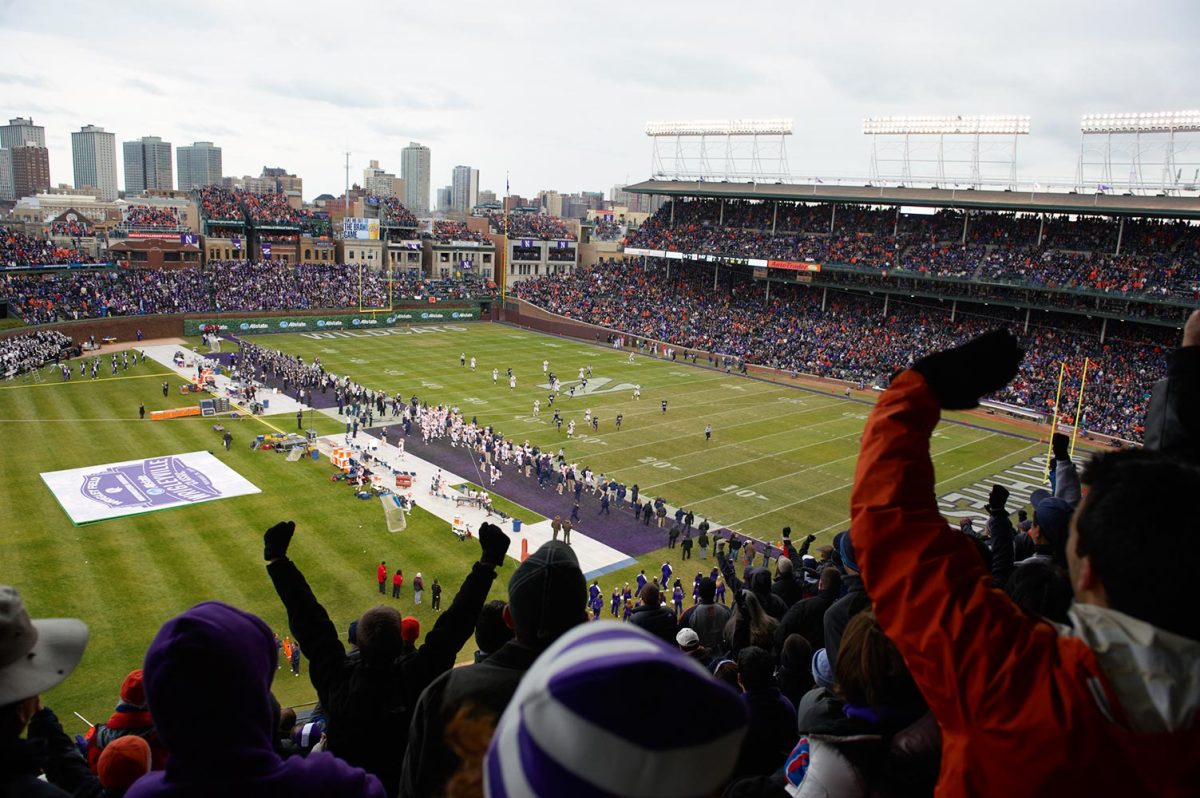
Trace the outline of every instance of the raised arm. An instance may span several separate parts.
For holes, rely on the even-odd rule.
[[[1051,627],[1028,618],[992,583],[991,574],[972,543],[946,523],[938,512],[930,440],[942,408],[961,409],[976,406],[979,397],[1004,385],[1015,373],[1021,352],[1010,335],[996,331],[953,350],[932,355],[898,376],[873,410],[864,433],[851,501],[851,539],[864,583],[884,631],[896,645],[939,722],[949,728],[969,724],[977,708],[1009,700],[1015,712],[1032,687],[1020,681],[1019,675],[1037,674],[1038,668],[1012,668],[1019,659],[1053,655],[1055,634]]]

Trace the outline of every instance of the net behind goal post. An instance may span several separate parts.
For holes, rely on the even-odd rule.
[[[405,530],[406,526],[406,513],[399,503],[399,497],[394,494],[380,495],[380,500],[383,505],[388,531],[394,533]]]

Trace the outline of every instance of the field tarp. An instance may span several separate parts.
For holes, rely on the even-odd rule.
[[[234,316],[218,316],[184,319],[184,336],[198,336],[207,325],[216,325],[220,333],[231,333],[237,335],[366,329],[396,326],[411,323],[428,323],[476,320],[480,319],[480,308],[476,306],[449,308],[410,308],[387,311],[316,315],[238,317]]]

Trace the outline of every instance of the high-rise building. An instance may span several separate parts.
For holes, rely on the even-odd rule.
[[[4,148],[0,148],[0,200],[11,200],[16,198],[12,178],[12,151]]]
[[[17,146],[10,150],[12,183],[15,198],[32,196],[51,187],[49,170],[48,149],[43,146]]]
[[[211,142],[199,141],[190,146],[180,146],[177,150],[178,187],[182,192],[222,183],[222,150]]]
[[[118,197],[118,185],[115,140],[115,134],[93,125],[85,125],[79,131],[71,133],[74,179],[75,188],[90,186],[98,189],[102,200],[111,202]]]
[[[451,185],[437,189],[436,206],[436,210],[443,213],[452,210],[453,196],[453,190]]]
[[[405,191],[404,204],[417,215],[429,213],[430,187],[430,172],[431,154],[429,148],[416,142],[411,142],[402,151],[402,177],[405,182]]]
[[[172,145],[156,136],[148,136],[138,140],[123,143],[125,190],[127,196],[140,194],[148,189],[172,190],[173,186],[172,171]]]
[[[0,125],[0,147],[11,149],[22,146],[46,147],[44,127],[35,125],[31,118],[18,118],[10,119],[8,125]]]
[[[383,197],[399,197],[404,201],[404,180],[379,167],[379,161],[371,160],[368,167],[364,169],[363,188],[370,194]]]
[[[460,165],[455,167],[452,172],[452,185],[451,206],[452,210],[462,213],[468,213],[478,204],[479,182],[479,170]]]
[[[479,191],[478,202],[480,205],[487,204],[495,204],[497,201],[497,195],[493,190],[482,189]]]

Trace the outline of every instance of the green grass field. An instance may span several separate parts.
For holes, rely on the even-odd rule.
[[[403,533],[388,534],[379,503],[354,500],[323,461],[287,463],[279,454],[249,450],[252,437],[295,422],[286,416],[232,420],[233,450],[225,453],[211,419],[137,420],[139,401],[150,410],[190,404],[196,399],[160,391],[166,372],[150,362],[110,379],[63,382],[51,372],[0,385],[0,423],[4,444],[0,460],[0,524],[5,546],[0,582],[18,585],[34,617],[75,616],[86,620],[93,634],[79,671],[44,699],[65,718],[74,710],[95,721],[110,713],[122,675],[137,666],[160,623],[198,601],[220,599],[256,612],[283,635],[286,619],[263,566],[261,532],[281,518],[299,524],[291,552],[341,628],[379,600],[373,576],[378,561],[441,581],[449,599],[478,552],[475,542],[458,543],[443,522],[417,510]],[[373,388],[457,405],[513,438],[565,449],[569,457],[706,517],[756,537],[775,540],[782,525],[826,539],[847,525],[850,482],[868,404],[849,401],[828,389],[812,392],[640,356],[630,365],[625,354],[498,325],[475,323],[422,334],[313,339],[299,335],[264,336],[259,342],[310,358]],[[262,490],[260,494],[75,527],[39,477],[40,472],[209,449]],[[933,443],[941,491],[976,481],[1041,451],[1036,443],[992,430],[942,423]],[[591,393],[555,403],[565,418],[579,421],[579,434],[571,441],[553,427],[541,367],[544,358],[568,387],[581,366],[592,365]],[[638,565],[603,577],[603,592],[671,558],[680,577],[688,576],[664,548],[638,558]],[[306,678],[281,673],[274,690],[285,706],[315,698]],[[601,418],[598,432],[582,428],[587,408]],[[337,433],[340,423],[317,416],[318,432]],[[434,619],[426,603],[416,614],[426,630]],[[504,568],[493,594],[501,598],[512,564]],[[459,353],[478,359],[476,372],[459,365]],[[401,611],[413,613],[411,592],[406,585]],[[512,367],[519,387],[510,391],[504,375]],[[531,415],[534,399],[542,400],[540,419]],[[711,422],[714,439],[705,443],[703,427]],[[625,417],[621,431],[612,424],[617,412]],[[633,384],[641,385],[641,401],[633,399]]]

